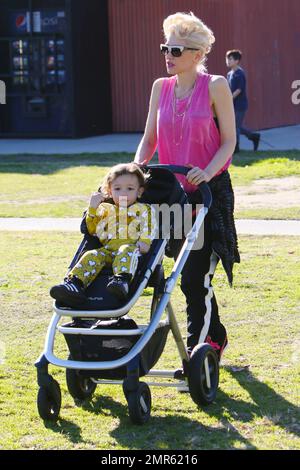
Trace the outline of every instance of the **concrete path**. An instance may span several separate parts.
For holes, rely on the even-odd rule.
[[[18,154],[22,153],[35,154],[71,154],[90,153],[135,152],[142,137],[142,133],[132,134],[127,134],[112,134],[100,136],[78,139],[0,139],[0,154]],[[300,125],[297,125],[265,130],[261,131],[261,143],[258,150],[287,150],[300,149]],[[240,148],[246,150],[253,150],[253,144],[246,137],[241,136]]]
[[[261,141],[259,145],[259,150],[291,150],[300,149],[300,124],[295,126],[289,126],[285,127],[275,128],[259,131],[261,134]],[[253,146],[252,142],[248,140],[245,136],[241,136],[240,145],[241,150],[253,150]]]
[[[68,232],[79,232],[79,228],[81,220],[80,218],[0,218],[0,231],[12,231],[16,232],[25,231],[45,231]],[[285,235],[300,236],[300,221],[292,220],[265,220],[243,219],[236,219],[236,225],[238,234],[249,235]]]
[[[110,134],[106,135],[79,139],[0,139],[0,154],[18,154],[22,153],[35,154],[70,154],[93,153],[105,153],[124,152],[133,153],[135,152],[142,137],[142,134]]]
[[[236,227],[238,234],[255,235],[289,235],[300,236],[300,221],[296,220],[267,220],[245,219],[236,219]]]

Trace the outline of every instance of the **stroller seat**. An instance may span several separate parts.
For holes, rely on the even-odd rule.
[[[120,300],[107,291],[106,287],[113,272],[111,267],[103,269],[97,277],[86,290],[87,301],[75,310],[55,302],[55,309],[58,314],[72,313],[72,321],[58,328],[64,335],[73,360],[84,361],[116,360],[122,357],[132,349],[144,332],[127,314],[142,292],[149,285],[157,288],[164,279],[161,263],[165,252],[167,240],[163,238],[161,229],[163,222],[158,216],[158,238],[154,239],[148,253],[140,256],[137,270],[131,283],[128,297],[124,300]],[[146,189],[140,201],[149,204],[160,204],[164,203],[170,206],[177,202],[182,205],[187,202],[186,195],[180,184],[172,173],[163,169],[152,169]],[[149,342],[140,354],[139,367],[139,376],[145,375],[155,364],[159,358],[165,345],[170,327],[169,323],[162,322],[154,332]],[[85,251],[99,248],[101,244],[98,238],[89,234],[87,228],[84,215],[81,225],[81,231],[85,236],[70,265],[70,270]],[[121,379],[125,377],[127,372],[126,365],[116,369],[93,371],[89,370],[81,371],[82,376],[106,379]],[[71,330],[79,329],[98,330],[98,335],[71,334]],[[115,333],[117,329],[129,330],[128,335],[121,337]],[[101,335],[101,329],[112,331],[110,335]]]
[[[104,268],[98,276],[90,285],[86,291],[87,301],[75,309],[79,312],[109,310],[118,310],[130,303],[144,278],[146,288],[149,278],[155,269],[158,259],[163,257],[165,249],[166,242],[162,237],[162,232],[161,227],[163,221],[158,219],[157,222],[159,227],[158,238],[154,240],[148,253],[140,256],[137,270],[131,283],[128,297],[124,300],[120,300],[108,292],[106,287],[113,273],[111,268]],[[187,199],[186,195],[182,187],[174,175],[170,172],[164,169],[158,168],[151,169],[149,180],[144,193],[139,202],[150,204],[166,204],[169,206],[178,203],[182,205],[186,203]],[[88,232],[85,221],[85,213],[81,225],[81,231],[85,236],[70,265],[70,269],[74,266],[85,251],[101,247],[101,245],[97,237],[91,236]],[[74,309],[63,305],[56,301],[54,309],[58,312],[69,311]],[[123,314],[127,314],[126,309]]]
[[[113,310],[119,309],[129,303],[133,296],[135,295],[138,288],[148,269],[152,270],[153,264],[162,245],[162,240],[154,240],[152,244],[149,252],[145,255],[140,256],[137,270],[129,287],[129,292],[128,296],[124,301],[111,294],[106,288],[110,278],[113,274],[112,267],[105,267],[93,282],[88,287],[86,290],[87,301],[76,308],[76,311],[88,311]],[[55,309],[62,311],[64,310],[69,311],[73,308],[65,306],[57,301],[55,303]]]
[[[87,303],[77,310],[55,304],[54,311],[47,333],[43,352],[36,362],[39,389],[37,399],[38,412],[43,420],[57,420],[61,406],[61,391],[58,382],[49,374],[48,365],[52,364],[66,369],[66,380],[69,393],[77,400],[91,399],[98,384],[107,384],[122,385],[132,423],[143,424],[149,420],[151,409],[151,395],[149,385],[183,387],[189,391],[192,399],[198,405],[206,405],[214,401],[218,385],[219,375],[218,357],[212,346],[206,343],[197,345],[189,357],[170,299],[171,294],[193,247],[211,203],[211,194],[208,186],[202,182],[201,191],[204,203],[184,241],[177,239],[175,224],[171,212],[157,211],[159,232],[148,253],[140,257],[136,274],[130,286],[129,296],[123,303],[108,293],[106,288],[108,279],[112,272],[111,268],[103,270],[87,290]],[[163,168],[158,165],[149,168],[150,172],[149,182],[143,196],[143,202],[161,205],[186,204],[188,198],[173,173],[187,174],[190,168],[171,165]],[[153,369],[164,350],[169,332],[172,332],[184,370],[157,370]],[[152,300],[149,312],[149,324],[139,325],[127,315],[147,286],[153,287]],[[71,269],[85,251],[100,247],[99,239],[88,234],[84,218],[81,227],[84,237],[70,266]],[[178,255],[175,249],[176,261],[169,276],[165,279],[162,261],[169,244],[169,257],[178,241],[182,244]],[[58,332],[64,335],[69,351],[69,359],[62,359],[55,354],[54,349],[55,337]],[[174,379],[175,383],[159,382],[142,382],[138,379],[143,376],[170,380]],[[60,324],[62,317],[71,317],[67,324]],[[166,225],[170,225],[169,236],[165,231]]]

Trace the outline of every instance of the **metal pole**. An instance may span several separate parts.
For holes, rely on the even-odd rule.
[[[183,340],[179,327],[178,323],[175,316],[171,303],[169,302],[167,306],[167,310],[169,315],[171,331],[172,331],[180,356],[182,360],[189,361],[189,358],[186,347]]]

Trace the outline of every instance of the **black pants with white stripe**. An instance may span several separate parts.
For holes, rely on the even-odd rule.
[[[212,251],[212,245],[209,213],[204,220],[204,241],[202,249],[196,250],[192,250],[182,271],[181,284],[181,289],[186,298],[187,306],[187,333],[188,331],[187,343],[188,351],[191,352],[198,343],[204,342],[209,334],[212,341],[222,345],[226,335],[226,330],[220,321],[217,302],[211,283],[219,260],[218,256]]]

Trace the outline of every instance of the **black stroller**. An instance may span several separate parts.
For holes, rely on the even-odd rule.
[[[68,390],[74,399],[83,400],[91,398],[98,384],[121,384],[128,404],[130,418],[133,423],[142,424],[148,421],[151,411],[151,395],[149,385],[174,386],[183,391],[189,391],[192,399],[199,406],[210,404],[215,399],[219,378],[219,361],[214,349],[207,343],[199,344],[189,357],[170,302],[170,296],[197,237],[211,203],[211,194],[208,184],[202,183],[199,187],[199,193],[202,198],[202,207],[182,245],[170,276],[165,278],[162,262],[165,254],[173,256],[172,251],[178,242],[174,238],[174,220],[168,237],[164,236],[161,229],[158,239],[154,240],[148,253],[140,257],[138,268],[130,287],[129,295],[125,303],[112,296],[106,289],[111,272],[109,269],[103,270],[93,283],[88,287],[86,304],[75,310],[55,302],[53,315],[48,330],[43,353],[36,363],[39,388],[37,402],[39,415],[44,420],[57,420],[61,406],[61,394],[59,385],[48,372],[48,365],[52,364],[66,369],[66,379]],[[187,174],[190,168],[172,165],[151,165],[144,168],[151,174],[142,201],[152,204],[166,204],[170,206],[178,203],[183,208],[187,203],[187,196],[173,173]],[[173,371],[152,369],[162,354],[170,329],[174,337],[183,367]],[[149,325],[139,325],[127,315],[147,286],[153,288]],[[101,246],[98,238],[88,235],[84,219],[80,228],[84,234],[84,238],[70,266],[74,265],[84,251]],[[69,359],[60,359],[54,355],[54,341],[57,331],[63,334],[70,352]],[[143,376],[169,379],[169,382],[142,382],[138,379]],[[62,317],[71,317],[71,321],[62,325],[58,325]],[[161,320],[165,311],[166,318]]]

